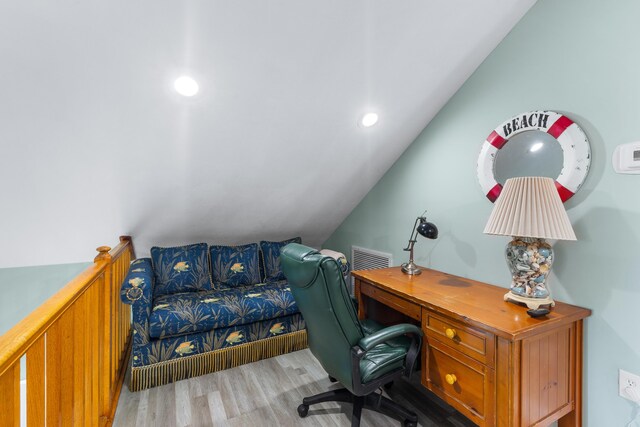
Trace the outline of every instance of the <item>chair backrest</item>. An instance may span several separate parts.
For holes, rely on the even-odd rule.
[[[351,349],[364,335],[353,303],[346,287],[341,269],[335,259],[321,254],[314,249],[293,242],[284,247],[281,252],[281,267],[289,283],[291,291],[304,318],[307,326],[309,348],[329,375],[337,379],[348,389],[352,389]]]

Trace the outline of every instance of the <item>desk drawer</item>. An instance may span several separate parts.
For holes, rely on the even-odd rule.
[[[421,319],[421,306],[410,301],[401,298],[391,293],[375,287],[365,282],[361,282],[360,289],[361,294],[366,295],[414,319],[420,321]]]
[[[495,340],[495,336],[488,332],[476,329],[462,323],[446,317],[435,314],[424,308],[423,318],[423,329],[426,333],[427,339],[431,342],[435,340],[468,356],[490,367],[494,367]]]
[[[481,426],[489,426],[493,424],[493,413],[492,409],[494,376],[494,371],[486,366],[439,343],[435,342],[428,345],[427,356],[427,369],[423,369],[423,384],[433,392],[477,424]]]

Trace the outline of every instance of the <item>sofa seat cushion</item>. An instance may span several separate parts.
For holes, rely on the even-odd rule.
[[[132,367],[143,367],[149,365],[168,361],[236,346],[305,329],[305,323],[300,313],[243,325],[236,325],[212,330],[205,332],[188,334],[160,339],[152,339],[144,344],[133,348],[132,361]]]
[[[252,323],[297,313],[299,311],[286,280],[272,283],[200,292],[195,292],[163,295],[154,299],[152,311],[150,317],[150,337],[155,338],[161,338],[199,332],[205,332],[215,329]]]

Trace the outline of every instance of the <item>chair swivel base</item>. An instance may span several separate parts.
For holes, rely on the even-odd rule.
[[[357,396],[353,394],[345,388],[333,390],[304,398],[302,404],[298,406],[297,410],[300,417],[306,417],[309,410],[309,406],[314,404],[333,401],[351,403],[353,404],[353,412],[351,418],[351,427],[359,427],[361,414],[363,408],[371,410],[396,418],[400,418],[403,422],[403,426],[410,427],[417,426],[418,419],[416,414],[386,397],[379,395],[374,392],[364,396]]]

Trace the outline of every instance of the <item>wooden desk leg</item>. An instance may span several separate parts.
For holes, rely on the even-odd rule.
[[[358,319],[362,320],[366,318],[366,309],[361,292],[361,284],[360,280],[355,280],[354,293],[357,300],[358,306]]]
[[[576,321],[574,349],[575,353],[574,385],[575,389],[574,410],[558,420],[558,427],[578,427],[582,426],[582,404],[583,352],[583,320]]]

